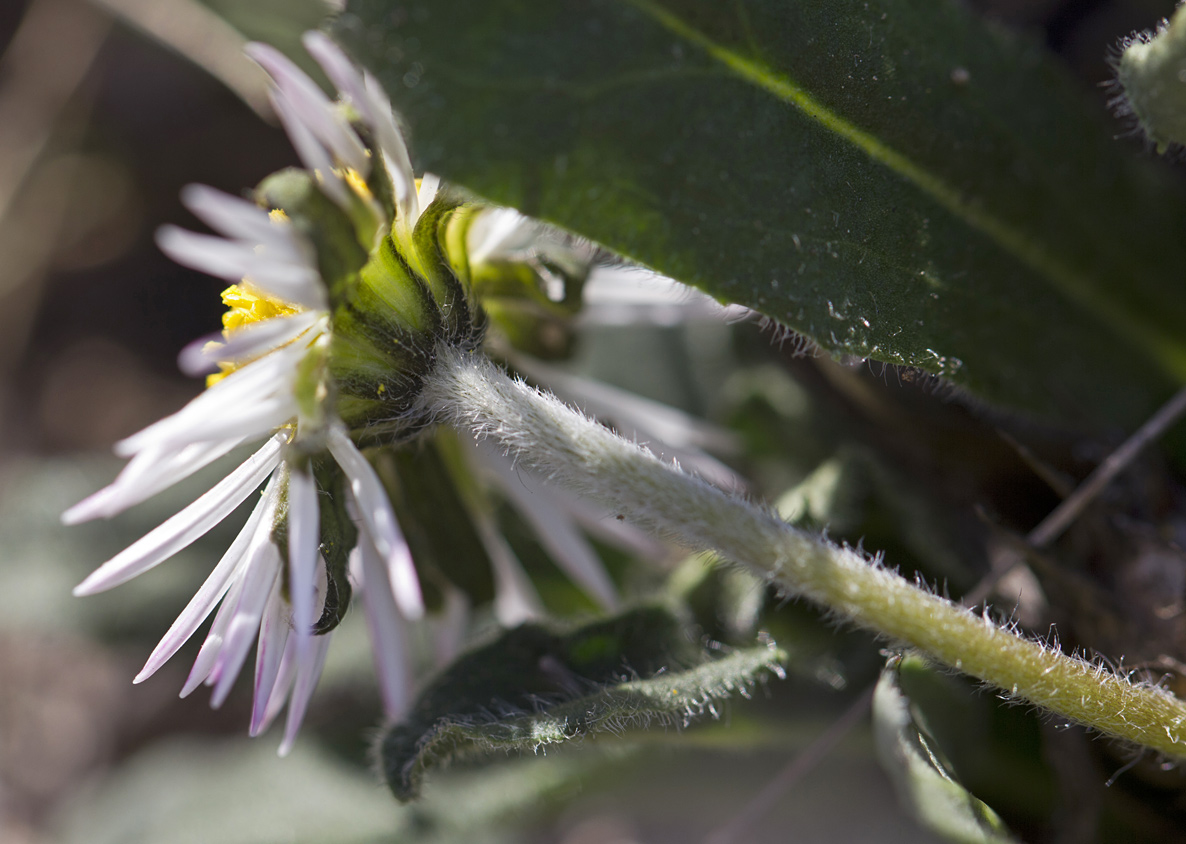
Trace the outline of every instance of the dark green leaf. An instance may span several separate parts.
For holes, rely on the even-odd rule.
[[[380,765],[393,792],[401,801],[416,798],[425,771],[457,758],[500,750],[528,751],[609,730],[617,734],[655,722],[680,726],[703,714],[716,714],[716,701],[741,693],[773,674],[781,677],[786,654],[773,647],[760,646],[715,657],[691,637],[684,624],[670,611],[658,607],[639,609],[565,633],[530,624],[508,631],[492,643],[462,656],[423,692],[407,720],[388,729],[380,744]]]
[[[897,788],[901,802],[921,823],[951,840],[971,844],[1013,844],[1017,841],[992,809],[965,789],[956,779],[938,744],[930,734],[925,723],[899,684],[899,672],[903,663],[922,664],[921,658],[909,656],[893,661],[886,667],[877,686],[874,699],[874,728],[882,763]]]
[[[956,2],[781,0],[524,0],[475,4],[458,0],[351,0],[338,31],[381,78],[410,123],[418,163],[485,196],[570,228],[723,299],[740,302],[813,337],[827,349],[912,365],[947,377],[984,397],[1073,421],[1134,426],[1186,376],[1186,238],[1186,190],[1154,162],[1130,160],[1104,115],[1039,49],[987,27]]]

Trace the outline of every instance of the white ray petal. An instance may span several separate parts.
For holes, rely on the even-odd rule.
[[[661,444],[681,449],[696,448],[711,448],[724,453],[735,453],[739,447],[737,437],[729,432],[678,409],[602,382],[566,373],[557,368],[525,355],[515,354],[512,361],[515,367],[530,378],[545,383],[558,397],[581,405],[586,412],[597,417],[608,417],[620,425],[632,427],[646,438],[658,440]],[[733,474],[725,467],[721,467],[726,474]]]
[[[591,535],[632,554],[640,557],[658,560],[670,555],[670,549],[662,542],[631,523],[617,519],[614,514],[589,500],[566,489],[554,486],[550,491],[556,496],[564,510],[583,528]]]
[[[417,194],[417,198],[420,209],[425,209],[433,202],[439,189],[440,183],[440,178],[434,174],[428,173],[424,173],[421,179]]]
[[[291,226],[274,221],[268,211],[250,201],[201,184],[188,184],[181,190],[181,199],[183,204],[205,223],[227,238],[261,244],[267,249],[273,250],[290,258],[308,263],[311,259],[307,247],[303,249],[299,236]]]
[[[436,618],[431,619],[433,628],[433,654],[436,665],[441,668],[451,662],[462,649],[470,615],[470,602],[463,591],[448,584],[444,590],[444,608]]]
[[[76,596],[89,595],[114,587],[154,567],[190,544],[217,524],[246,499],[278,464],[284,435],[277,435],[222,481],[187,507],[98,568],[73,591]]]
[[[302,656],[313,634],[313,627],[317,621],[315,604],[318,570],[324,571],[324,565],[319,566],[319,544],[320,526],[316,482],[306,469],[292,468],[288,481],[288,503],[287,520],[289,589],[298,654]]]
[[[492,565],[495,588],[494,610],[499,623],[508,628],[517,626],[525,622],[543,617],[543,605],[538,594],[513,550],[487,514],[475,516],[474,523]]]
[[[335,165],[329,153],[318,139],[300,119],[288,98],[281,92],[271,91],[270,100],[288,135],[291,143],[308,170],[312,171],[324,193],[345,211],[349,212],[351,207],[350,194],[346,186],[334,171]]]
[[[327,634],[314,637],[312,644],[305,656],[299,656],[294,687],[289,704],[284,737],[278,752],[280,756],[286,756],[291,749],[304,718],[311,698],[323,670],[331,636]]]
[[[416,195],[414,174],[404,137],[395,119],[390,103],[380,83],[368,72],[363,72],[365,96],[370,114],[370,120],[388,173],[391,178],[401,220],[405,221],[409,228],[414,225],[421,211]]]
[[[515,235],[522,226],[528,223],[528,219],[512,208],[487,208],[482,211],[470,229],[467,238],[470,265],[480,264],[496,254],[502,254],[504,245]]]
[[[177,263],[231,281],[240,279],[247,274],[248,264],[258,256],[250,245],[237,241],[231,241],[219,236],[196,233],[173,225],[163,225],[156,230],[156,242],[161,251]]]
[[[489,473],[519,512],[532,524],[541,543],[558,565],[579,585],[605,609],[616,609],[619,604],[616,589],[591,545],[575,526],[570,518],[544,489],[528,490],[524,484],[525,474],[520,471],[489,442],[475,443],[480,459],[492,469]]]
[[[578,318],[580,323],[598,325],[621,325],[644,324],[668,326],[697,321],[733,323],[749,318],[754,312],[739,305],[722,305],[708,295],[645,268],[633,265],[595,266],[582,289],[583,307]]]
[[[302,37],[302,43],[340,93],[348,98],[366,122],[372,123],[371,104],[367,95],[363,76],[353,63],[330,37],[321,31],[313,30],[305,33]]]
[[[121,456],[130,456],[149,448],[180,448],[191,443],[222,439],[216,432],[221,429],[239,427],[230,434],[244,438],[261,435],[295,415],[296,400],[291,387],[300,358],[306,353],[306,349],[295,345],[280,349],[235,371],[205,391],[176,413],[162,419],[116,444],[113,449]],[[270,418],[284,408],[286,403],[292,406],[293,410],[269,427],[247,426],[248,420],[257,420],[262,414]]]
[[[275,317],[246,325],[233,331],[228,339],[221,334],[211,334],[190,343],[181,351],[178,361],[179,367],[186,375],[199,376],[216,370],[219,362],[240,363],[294,341],[324,318],[324,314],[317,311],[307,311],[291,315]]]
[[[277,679],[282,658],[286,648],[289,636],[291,610],[281,591],[282,579],[277,578],[260,624],[254,682],[252,711],[249,732],[251,736],[257,736],[263,725],[267,704]]]
[[[277,394],[263,396],[249,404],[247,403],[206,419],[194,420],[197,424],[184,428],[178,426],[158,431],[150,443],[166,447],[178,448],[188,443],[218,440],[237,434],[244,434],[253,439],[267,435],[284,425],[296,416],[298,408],[295,396],[289,388]]]
[[[241,567],[248,548],[267,518],[268,523],[264,530],[270,530],[270,520],[276,504],[276,477],[275,472],[263,495],[240,532],[208,577],[153,651],[140,673],[134,678],[133,683],[138,684],[152,676],[193,634],[226,593],[234,579],[241,574]]]
[[[374,469],[341,428],[336,426],[330,429],[328,444],[331,454],[347,476],[357,511],[378,551],[385,561],[394,597],[405,618],[417,621],[424,613],[423,598],[411,554],[387,495]]]
[[[351,553],[350,563],[360,586],[380,693],[387,719],[393,721],[403,718],[411,704],[413,677],[405,623],[395,603],[387,577],[385,564],[368,539],[360,536],[360,543]],[[365,524],[359,530],[365,532]]]
[[[273,588],[278,585],[282,564],[279,552],[271,541],[257,542],[248,553],[250,558],[247,562],[242,575],[244,585],[233,617],[225,634],[223,646],[214,670],[218,675],[211,701],[212,708],[218,709],[225,701],[245,661],[252,644],[257,637],[263,612]]]
[[[370,170],[365,148],[345,119],[337,112],[324,92],[301,70],[289,59],[270,45],[253,43],[246,46],[246,53],[271,75],[291,106],[293,114],[343,164],[356,170],[365,176]]]
[[[278,261],[262,254],[252,263],[247,266],[247,270],[241,278],[243,283],[287,304],[303,308],[323,310],[327,308],[327,298],[324,285],[317,269],[308,265]]]
[[[177,263],[231,282],[248,281],[266,293],[293,304],[309,308],[324,307],[324,294],[316,268],[302,260],[294,260],[279,250],[270,250],[247,242],[227,240],[221,237],[196,233],[171,225],[163,225],[156,231],[156,242],[161,251]]]
[[[226,454],[242,442],[243,438],[237,437],[224,440],[191,444],[178,449],[150,448],[136,454],[112,483],[67,510],[61,517],[64,524],[71,525],[102,517],[109,518],[151,497],[193,474]]]

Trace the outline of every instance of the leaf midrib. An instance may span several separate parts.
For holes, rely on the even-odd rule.
[[[1093,315],[1118,335],[1149,356],[1165,372],[1178,381],[1186,380],[1186,351],[1179,340],[1131,318],[1122,304],[1105,295],[1097,284],[1072,269],[1021,230],[966,199],[962,193],[945,180],[821,103],[806,88],[758,61],[742,55],[721,44],[653,0],[624,0],[673,34],[699,48],[738,77],[800,111],[806,117],[909,182],[971,228],[983,234],[1047,282],[1064,297]]]

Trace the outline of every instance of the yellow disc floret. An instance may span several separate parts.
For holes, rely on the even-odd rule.
[[[281,300],[262,293],[252,286],[249,281],[245,280],[241,284],[233,285],[224,290],[221,295],[222,302],[228,309],[223,315],[222,320],[224,337],[228,338],[236,331],[254,323],[277,317],[293,315],[301,310]],[[207,376],[207,387],[211,386],[238,368],[239,364],[227,362],[219,362],[220,371]]]
[[[354,192],[358,196],[366,202],[370,203],[375,201],[373,194],[362,175],[356,170],[352,168],[346,168],[340,172],[344,181]]]
[[[288,316],[298,313],[300,309],[281,300],[261,293],[246,280],[242,283],[230,286],[221,293],[222,302],[228,309],[222,318],[225,336],[247,325],[275,317]]]

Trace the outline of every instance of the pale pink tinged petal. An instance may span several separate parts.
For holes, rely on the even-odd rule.
[[[267,705],[275,685],[289,636],[291,609],[281,593],[282,580],[277,578],[260,624],[254,682],[252,711],[249,733],[253,737],[259,735],[264,723]]]
[[[394,116],[390,103],[382,86],[369,72],[363,72],[365,95],[370,121],[391,180],[401,218],[410,228],[420,215],[415,186],[415,179],[406,144]]]
[[[242,437],[227,440],[195,444],[175,450],[161,448],[142,451],[133,458],[112,484],[100,490],[72,507],[62,515],[62,522],[68,526],[101,517],[109,518],[151,497],[193,474],[226,454],[242,442]]]
[[[271,318],[247,325],[235,330],[228,339],[221,334],[212,334],[190,343],[181,352],[178,359],[179,368],[187,375],[196,376],[216,371],[220,362],[234,363],[253,358],[294,341],[323,319],[324,315],[314,310],[291,315]]]
[[[310,289],[318,277],[311,255],[293,237],[276,237],[262,242],[237,240],[192,232],[172,225],[164,225],[156,231],[156,242],[162,252],[179,264],[233,282],[249,277],[254,282],[266,286],[267,291],[281,298],[311,307],[316,306],[316,301],[309,301]]]
[[[390,720],[397,720],[406,714],[412,700],[413,677],[405,624],[396,605],[388,582],[384,562],[365,538],[351,553],[351,565],[359,582],[378,683],[386,717]]]
[[[310,82],[308,86],[294,84],[283,87],[294,116],[315,136],[340,164],[356,171],[365,178],[370,173],[370,161],[366,153],[366,149],[344,116],[339,113],[319,89]]]
[[[513,627],[543,616],[543,606],[533,585],[507,541],[494,525],[490,517],[484,514],[475,519],[475,526],[492,565],[495,588],[494,608],[497,619],[504,627]]]
[[[307,169],[313,172],[323,192],[341,208],[349,213],[351,206],[350,193],[340,178],[334,171],[334,162],[326,149],[308,128],[303,124],[297,115],[288,97],[283,92],[271,91],[270,100],[288,135],[291,143]]]
[[[331,634],[314,636],[312,645],[304,656],[298,656],[298,662],[295,683],[289,704],[284,737],[278,752],[280,756],[286,756],[291,749],[304,718],[311,698],[323,670],[330,642]]]
[[[268,211],[250,201],[201,184],[188,184],[181,190],[181,202],[205,223],[225,237],[270,245],[284,244],[291,249],[292,234],[290,230],[282,228],[272,221]]]
[[[523,355],[514,355],[515,367],[532,379],[546,383],[560,398],[581,404],[586,412],[598,417],[609,417],[621,425],[633,427],[645,437],[657,439],[660,443],[678,448],[711,448],[724,452],[735,452],[739,448],[737,437],[730,432],[675,408],[599,381],[569,374],[542,362]]]
[[[164,225],[157,230],[156,241],[162,252],[179,264],[236,283],[245,279],[277,298],[306,307],[324,307],[324,298],[316,292],[320,289],[318,270],[306,259],[293,257],[284,249],[270,250],[251,243],[191,232],[171,225]],[[340,195],[345,198],[345,189],[341,188]],[[336,175],[331,181],[338,183]]]
[[[394,596],[405,619],[418,620],[424,613],[423,598],[409,547],[401,531],[389,498],[373,468],[340,427],[330,429],[328,446],[333,457],[346,474],[358,513],[379,553],[385,559]]]
[[[661,559],[669,554],[668,546],[631,523],[616,519],[612,513],[565,489],[555,488],[551,491],[556,494],[563,509],[590,534],[618,548],[644,558]]]
[[[247,46],[246,52],[271,75],[291,106],[295,117],[347,166],[356,170],[365,176],[369,170],[369,163],[364,146],[344,119],[338,114],[327,96],[305,73],[283,54],[268,45],[254,43]]]
[[[176,441],[184,445],[209,438],[198,436],[186,437],[191,433],[195,433],[208,424],[211,417],[232,415],[261,396],[289,389],[300,359],[306,352],[301,348],[283,348],[235,371],[206,390],[178,411],[156,422],[115,444],[114,451],[119,455],[127,457],[150,448],[163,448],[167,441]],[[244,438],[249,434],[240,431],[237,436]]]
[[[270,594],[279,581],[282,563],[279,552],[271,541],[264,541],[256,544],[255,548],[248,552],[249,558],[242,576],[244,584],[236,610],[224,637],[224,643],[214,670],[218,675],[211,701],[211,707],[217,709],[224,703],[259,632],[263,612]]]
[[[305,33],[301,38],[306,49],[317,62],[340,93],[348,98],[359,111],[364,120],[370,122],[372,118],[362,75],[335,42],[322,32],[314,30]]]
[[[185,698],[204,682],[208,681],[219,660],[225,634],[234,616],[244,584],[244,578],[240,576],[232,579],[230,588],[224,597],[182,689],[179,696]]]
[[[76,596],[90,595],[112,588],[152,568],[186,547],[221,521],[251,494],[278,464],[281,450],[282,435],[277,435],[222,481],[187,507],[101,566],[73,590]]]
[[[287,703],[295,678],[298,661],[296,654],[296,638],[290,634],[286,641],[275,681],[268,697],[263,716],[257,727],[254,735],[260,735],[268,729]]]
[[[298,645],[298,656],[302,656],[313,635],[313,627],[317,621],[315,604],[317,575],[319,566],[319,538],[320,526],[316,482],[307,470],[293,469],[289,474],[287,523],[290,599],[293,609],[293,623]]]
[[[255,539],[266,516],[270,520],[276,504],[275,473],[243,528],[204,583],[172,625],[150,656],[144,667],[132,682],[140,683],[152,676],[193,634],[226,593],[234,579],[241,575],[241,566],[250,543]],[[263,529],[270,531],[270,524]]]
[[[156,242],[161,251],[178,264],[230,281],[238,281],[248,274],[248,270],[259,257],[251,245],[236,241],[231,241],[218,236],[196,233],[171,225],[164,225],[156,230]]]
[[[478,447],[481,458],[494,470],[490,474],[520,513],[532,524],[542,545],[557,564],[579,585],[605,609],[613,610],[619,606],[617,591],[589,542],[576,528],[568,516],[542,488],[536,491],[528,490],[524,484],[525,475],[517,471],[509,460],[487,443],[480,443]]]

